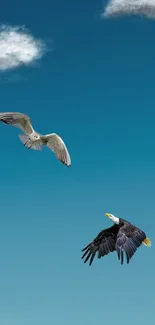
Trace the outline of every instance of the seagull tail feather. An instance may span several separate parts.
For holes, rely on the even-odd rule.
[[[40,143],[38,142],[34,143],[30,140],[28,135],[19,134],[19,137],[21,141],[24,145],[25,146],[29,149],[38,150],[42,150],[42,147]]]

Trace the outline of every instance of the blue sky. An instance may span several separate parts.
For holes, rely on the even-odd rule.
[[[41,153],[26,149],[19,140],[18,135],[20,130],[0,124],[1,152],[1,184],[0,188],[1,204],[0,229],[0,325],[58,325],[67,324],[82,325],[99,323],[118,324],[154,324],[154,311],[155,289],[154,285],[155,257],[153,248],[140,247],[129,265],[120,266],[115,252],[101,260],[95,259],[91,268],[81,262],[81,249],[94,239],[100,230],[110,226],[112,222],[103,216],[107,211],[129,220],[146,232],[153,242],[155,234],[155,187],[155,130],[154,126],[155,114],[154,78],[155,70],[155,46],[154,41],[155,25],[154,21],[135,17],[116,19],[100,20],[102,1],[36,1],[5,1],[1,7],[1,22],[13,25],[26,25],[32,34],[46,42],[53,50],[49,52],[33,67],[25,67],[1,73],[1,79],[17,74],[22,78],[17,82],[1,82],[1,111],[15,111],[25,113],[31,117],[35,129],[41,133],[57,132],[63,138],[70,152],[72,160],[72,168],[65,168],[46,147]]]

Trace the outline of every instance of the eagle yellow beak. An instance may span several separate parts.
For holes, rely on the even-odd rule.
[[[108,217],[110,216],[110,213],[106,213],[105,216]]]

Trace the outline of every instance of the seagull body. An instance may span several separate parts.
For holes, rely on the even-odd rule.
[[[28,149],[38,150],[42,150],[42,146],[44,145],[46,146],[53,151],[58,159],[64,164],[69,167],[71,164],[71,159],[68,151],[63,141],[60,137],[60,136],[54,133],[43,135],[40,134],[33,129],[30,119],[27,115],[20,113],[13,112],[10,112],[6,113],[0,113],[0,121],[6,124],[9,124],[18,128],[24,132],[26,134],[20,134],[19,137],[24,146],[28,147]]]
[[[102,230],[94,240],[81,251],[85,253],[82,255],[82,259],[85,258],[84,263],[86,263],[89,259],[89,265],[91,265],[96,254],[98,254],[98,259],[110,253],[115,251],[117,252],[118,258],[121,262],[122,265],[124,261],[124,253],[125,253],[128,265],[130,260],[135,253],[138,247],[140,247],[142,243],[146,246],[150,247],[151,243],[150,239],[146,237],[146,235],[143,231],[124,219],[115,217],[113,214],[107,213],[106,212],[106,216],[110,218],[114,223],[112,227]]]

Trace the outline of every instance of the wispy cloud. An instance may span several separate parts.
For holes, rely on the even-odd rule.
[[[102,15],[102,17],[110,17],[128,15],[132,15],[130,14],[137,15],[146,16],[146,17],[155,19],[155,1],[153,0],[110,0],[110,1],[106,7]]]
[[[28,32],[26,28],[22,26],[17,26],[13,27],[8,25],[1,25],[0,28],[0,69],[1,71],[5,71],[9,69],[20,67],[22,65],[28,66],[30,64],[41,58],[44,54],[46,49],[45,43],[41,40],[36,38]]]

